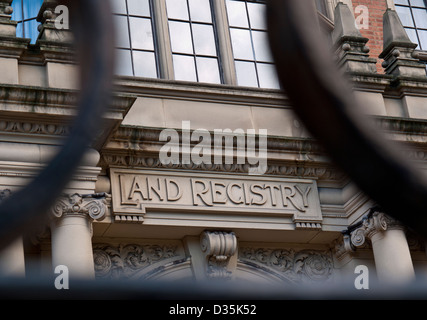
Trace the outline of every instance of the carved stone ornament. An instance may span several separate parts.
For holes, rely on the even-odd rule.
[[[76,193],[59,199],[51,210],[52,215],[57,218],[60,218],[64,216],[87,216],[94,220],[101,220],[105,217],[107,205],[105,204],[107,203],[105,198],[100,198],[84,197],[81,195]]]
[[[134,244],[114,246],[106,244],[95,244],[93,248],[95,271],[96,278],[101,279],[112,279],[131,278],[139,273],[146,268],[160,261],[168,259],[173,257],[178,256],[176,246],[172,245],[166,245],[162,246],[158,245],[138,245]]]
[[[248,248],[241,248],[239,258],[243,262],[257,266],[263,266],[266,270],[270,270],[274,273],[278,273],[282,277],[292,282],[299,283],[325,282],[331,278],[333,271],[333,264],[331,256],[329,252],[325,252],[312,250],[303,250],[297,252],[291,249]]]
[[[231,276],[231,271],[228,270],[228,266],[230,259],[235,253],[237,249],[237,238],[233,232],[207,231],[202,234],[200,240],[201,248],[207,259],[207,274],[208,278],[214,278],[229,279]]]
[[[383,232],[387,230],[394,229],[402,229],[405,227],[396,220],[392,218],[381,212],[376,212],[371,215],[373,216],[363,219],[362,226],[351,232],[351,243],[354,247],[358,248],[364,245],[367,239],[371,239],[373,235],[379,232]]]

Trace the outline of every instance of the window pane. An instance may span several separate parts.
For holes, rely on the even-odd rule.
[[[409,5],[408,0],[394,0],[395,4]]]
[[[202,22],[211,23],[212,21],[211,9],[210,4],[210,0],[189,0],[190,13],[192,21],[197,22]]]
[[[423,50],[427,50],[427,30],[419,30],[418,32],[420,39],[421,45],[421,49]]]
[[[187,0],[166,0],[168,18],[173,19],[185,20],[189,20],[187,2]]]
[[[193,54],[193,48],[190,27],[189,23],[170,21],[169,24],[171,40],[172,52]]]
[[[257,77],[256,75],[255,64],[251,62],[247,62],[237,61],[235,62],[237,77],[238,85],[244,86],[257,87],[258,87]]]
[[[411,41],[411,42],[415,43],[419,45],[419,43],[417,35],[415,29],[407,29],[409,28],[405,29]]]
[[[116,61],[115,72],[117,75],[128,76],[133,76],[132,66],[131,55],[130,50],[128,50],[116,49]]]
[[[199,82],[216,83],[221,83],[219,69],[218,60],[215,58],[208,58],[198,57],[196,59]]]
[[[125,0],[110,0],[111,5],[112,7],[112,11],[113,13],[122,14],[127,14],[126,5],[126,4]]]
[[[135,76],[144,77],[156,78],[157,77],[157,73],[155,56],[153,52],[133,51],[133,57],[135,73]]]
[[[412,6],[414,6],[426,8],[426,4],[425,4],[424,0],[410,0]]]
[[[255,59],[258,61],[273,62],[273,60],[270,49],[267,33],[262,31],[253,31],[252,34],[254,46],[255,55]]]
[[[247,4],[248,8],[248,11],[250,20],[250,24],[252,29],[261,29],[265,30],[267,29],[266,24],[266,16],[265,18],[266,12],[266,7],[264,4],[254,3],[249,3]]]
[[[233,27],[249,27],[245,2],[237,1],[227,0],[226,5],[227,3],[227,11],[228,15],[229,25]]]
[[[127,0],[128,6],[128,10],[130,15],[137,15],[141,16],[150,17],[151,16],[150,11],[149,1],[147,0]]]
[[[417,28],[426,28],[427,30],[427,10],[425,9],[421,9],[413,8],[413,12],[415,20],[415,25],[416,23]]]
[[[217,55],[216,51],[216,47],[213,29],[212,25],[193,24],[192,29],[193,27],[193,32],[195,51],[196,54],[201,55],[215,56]]]
[[[130,48],[129,36],[128,23],[127,17],[123,16],[116,16],[118,15],[114,16],[116,37],[115,36],[116,46],[119,47]]]
[[[230,31],[234,56],[235,59],[253,60],[254,59],[252,47],[250,31],[249,30],[235,29],[231,29]]]
[[[194,58],[190,56],[177,55],[173,55],[173,59],[175,75],[175,79],[178,80],[197,81],[194,59]]]
[[[408,7],[404,7],[396,6],[396,10],[401,20],[403,25],[407,27],[414,27],[414,25],[410,10],[410,8]]]
[[[151,19],[143,18],[138,18],[130,17],[129,20],[130,24],[132,44],[132,48],[137,49],[154,50],[153,34],[152,32]]]
[[[275,66],[271,64],[257,64],[260,87],[265,88],[280,89],[280,87]]]

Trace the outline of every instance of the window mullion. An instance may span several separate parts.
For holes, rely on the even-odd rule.
[[[232,85],[237,85],[237,76],[235,66],[230,33],[227,12],[226,7],[225,0],[214,0],[213,3],[214,16],[217,34],[218,36],[219,58],[222,65],[223,79],[225,84]]]
[[[158,55],[160,74],[160,78],[165,79],[174,80],[174,74],[172,53],[170,37],[168,21],[166,6],[166,0],[153,0],[153,9],[154,13],[153,16],[155,24],[156,30],[155,34],[157,38],[158,48]]]

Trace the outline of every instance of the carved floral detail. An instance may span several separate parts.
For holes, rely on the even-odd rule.
[[[114,246],[106,244],[95,244],[93,249],[94,257],[95,272],[96,278],[103,279],[109,279],[130,278],[145,268],[157,262],[177,256],[176,246],[170,245],[161,246],[159,245],[137,245],[135,244]]]
[[[239,259],[244,262],[249,262],[262,265],[275,272],[279,273],[286,278],[294,282],[321,282],[329,280],[331,278],[333,271],[333,264],[332,259],[329,253],[320,251],[310,250],[295,251],[291,249],[247,248],[241,248]]]
[[[106,211],[107,205],[106,207],[107,202],[105,198],[96,199],[89,197],[84,199],[82,195],[76,193],[62,198],[58,200],[52,208],[51,212],[53,216],[59,218],[65,215],[87,215],[94,220],[101,220],[105,217]]]

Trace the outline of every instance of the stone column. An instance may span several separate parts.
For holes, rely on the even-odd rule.
[[[25,277],[25,260],[24,253],[23,238],[19,237],[5,249],[0,252],[0,277]],[[7,189],[0,192],[0,202],[11,194],[11,190]]]
[[[377,274],[379,281],[394,284],[404,284],[414,280],[415,277],[414,270],[408,244],[405,233],[405,227],[395,220],[381,212],[374,212],[371,216],[363,220],[362,226],[355,230],[351,234],[351,244],[356,247],[360,247],[365,243],[366,239],[370,240],[372,244]]]
[[[70,278],[78,278],[93,279],[95,275],[94,270],[94,266],[92,244],[92,224],[93,220],[101,220],[105,217],[106,209],[106,202],[105,198],[95,198],[95,195],[89,196],[83,196],[78,194],[75,194],[59,199],[52,211],[54,217],[51,223],[52,259],[53,268],[59,265],[63,265],[68,267]]]

